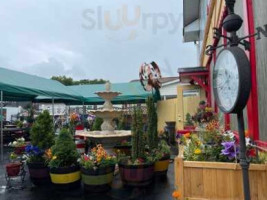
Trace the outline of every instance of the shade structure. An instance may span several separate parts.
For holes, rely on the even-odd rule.
[[[112,103],[116,104],[131,103],[141,103],[145,102],[146,98],[151,95],[153,94],[150,92],[145,91],[140,82],[129,82],[127,83],[112,83],[111,86],[111,91],[118,92],[122,93],[116,97],[112,100]],[[99,92],[105,91],[105,84],[95,84],[93,85],[87,85],[67,86],[71,89],[77,92],[82,95],[85,99],[85,103],[88,104],[103,104],[104,102],[105,101],[94,93]]]
[[[121,94],[113,99],[112,102],[114,104],[122,104],[129,103],[127,104],[140,103],[144,103],[145,101],[148,96],[152,95],[152,92],[149,92],[145,91],[143,87],[139,81],[135,81],[137,82],[117,83],[112,83],[111,86],[111,91],[118,92],[122,93]],[[105,91],[105,84],[91,84],[89,85],[84,85],[66,86],[69,88],[84,97],[84,104],[89,105],[99,105],[104,103],[104,100],[96,95],[95,92],[100,92]],[[54,98],[55,102],[62,102],[71,105],[79,105],[82,103],[80,102],[71,100],[73,99],[68,99]],[[51,102],[51,98],[47,97],[42,97],[40,96],[35,99],[35,101],[44,102]]]
[[[3,68],[0,68],[0,91],[3,91],[3,95],[4,101],[24,101],[31,100],[39,95],[48,97],[61,98],[65,98],[74,100],[79,101],[83,101],[83,97],[57,81],[44,78],[37,76],[24,73]]]

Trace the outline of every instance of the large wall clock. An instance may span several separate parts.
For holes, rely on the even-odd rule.
[[[246,105],[247,101],[249,97],[251,86],[251,81],[250,64],[245,52],[241,48],[237,47],[230,47],[221,51],[218,56],[216,62],[213,72],[213,90],[215,97],[216,102],[221,111],[225,113],[237,113],[243,110]]]

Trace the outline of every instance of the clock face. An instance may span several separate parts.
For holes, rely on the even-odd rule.
[[[234,107],[238,97],[239,91],[239,75],[238,64],[235,57],[232,52],[226,49],[221,52],[216,62],[213,73],[213,87],[215,91],[217,94],[217,103],[219,107],[224,109],[227,112],[231,111],[233,107]]]

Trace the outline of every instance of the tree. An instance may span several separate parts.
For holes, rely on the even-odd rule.
[[[71,77],[61,76],[52,76],[52,78],[50,79],[58,81],[67,86],[73,85],[73,79]]]
[[[52,76],[52,78],[50,79],[58,81],[67,86],[75,85],[79,85],[94,84],[103,84],[107,82],[106,80],[100,79],[91,79],[93,80],[88,79],[74,80],[70,77],[62,76]]]
[[[52,118],[47,110],[46,110],[38,116],[31,129],[30,133],[31,143],[35,146],[39,147],[40,149],[45,150],[51,147],[54,143],[54,135],[53,122]]]

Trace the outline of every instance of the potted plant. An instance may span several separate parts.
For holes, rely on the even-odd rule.
[[[123,154],[127,156],[130,156],[131,155],[131,151],[132,145],[131,147],[131,142],[127,140],[122,140],[119,144],[115,145],[113,149],[116,154]]]
[[[158,175],[167,175],[170,159],[170,147],[165,140],[160,140],[160,141],[157,148],[156,148],[153,153],[155,161],[156,159],[155,166],[155,174]]]
[[[156,162],[155,163],[155,174],[160,175],[166,175],[168,170],[170,155],[170,148],[167,143],[164,139],[159,140],[157,128],[157,116],[156,107],[154,101],[152,97],[148,97],[147,102],[146,100],[148,121],[147,120],[148,125],[147,134],[147,141],[149,148],[149,149],[153,156]]]
[[[225,131],[219,127],[217,121],[211,121],[205,125],[205,130],[197,134],[191,134],[190,137],[181,136],[180,145],[185,152],[179,151],[179,155],[175,160],[175,185],[179,190],[182,199],[192,198],[205,199],[244,199],[242,188],[242,172],[239,163],[239,144],[238,139],[232,131]],[[265,177],[267,173],[267,154],[256,150],[257,147],[246,138],[247,144],[247,159],[251,160],[250,168],[249,166],[251,196],[252,199],[266,199],[266,192],[267,185]]]
[[[80,118],[79,114],[75,113],[72,113],[70,116],[70,120],[69,129],[72,135],[75,135],[76,127],[76,126],[80,124]]]
[[[187,113],[186,115],[186,119],[184,127],[185,130],[194,130],[195,128],[192,118],[193,117],[189,114],[191,113]]]
[[[12,152],[9,157],[11,161],[11,162],[6,165],[6,168],[7,176],[11,177],[16,176],[20,175],[19,174],[22,163],[15,160],[19,157],[18,156],[16,153]]]
[[[13,147],[14,148],[14,152],[18,155],[20,155],[24,153],[26,145],[25,139],[23,137],[19,137],[21,138],[18,138],[14,141],[10,143],[9,142],[9,146]]]
[[[62,129],[58,137],[56,138],[55,143],[51,148],[52,152],[51,159],[49,163],[51,182],[59,189],[64,189],[62,190],[76,188],[80,186],[80,168],[78,162],[79,154],[76,149],[76,146],[73,140],[73,137],[68,130],[69,129]]]
[[[97,192],[105,191],[105,190],[109,189],[113,179],[115,166],[116,162],[116,158],[117,157],[108,155],[104,149],[101,145],[102,144],[99,144],[91,150],[90,154],[86,155],[86,154],[82,155],[80,161],[81,170],[82,182],[84,184],[84,188],[86,191]]]
[[[124,184],[132,186],[145,186],[151,183],[153,179],[154,175],[154,164],[152,156],[147,152],[145,152],[145,141],[143,127],[143,116],[141,108],[134,108],[132,119],[133,119],[132,130],[132,153],[131,157],[124,157],[119,160],[119,169],[121,178]]]
[[[41,185],[46,184],[51,182],[50,179],[48,164],[48,159],[51,153],[50,147],[54,144],[54,136],[53,121],[48,111],[46,110],[38,116],[31,129],[30,134],[31,144],[26,147],[25,151],[27,158],[26,162],[28,167],[31,180],[35,185]]]

